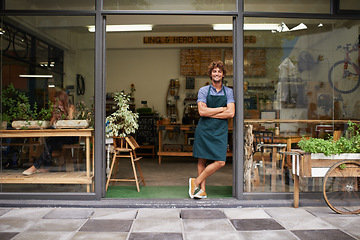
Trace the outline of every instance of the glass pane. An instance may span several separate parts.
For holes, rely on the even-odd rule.
[[[136,0],[132,1],[114,0],[104,0],[104,9],[107,10],[177,10],[200,11],[236,11],[236,0],[217,0],[213,1],[201,0],[188,0],[180,1],[172,0],[168,1],[158,0]]]
[[[287,151],[300,148],[298,144],[302,137],[315,139],[321,141],[330,139],[330,141],[313,144],[324,148],[334,138],[342,136],[350,136],[349,120],[355,121],[359,119],[360,98],[358,93],[360,84],[358,63],[359,49],[359,21],[348,21],[346,27],[337,20],[313,19],[273,19],[245,18],[245,37],[257,40],[244,44],[245,96],[244,94],[245,110],[245,122],[253,127],[254,142],[244,142],[250,148],[245,158],[245,190],[251,192],[292,192],[294,184],[293,163],[290,155],[278,154]],[[307,174],[300,176],[300,191],[321,191],[322,181],[317,174],[318,169],[303,169]],[[252,24],[261,24],[262,28],[274,26],[274,30],[251,30]],[[251,155],[251,144],[255,152]],[[305,162],[303,166],[311,166]]]
[[[340,0],[340,10],[360,10],[360,2],[356,0]]]
[[[214,60],[233,62],[228,53],[232,53],[232,31],[213,31],[212,24],[232,23],[232,17],[186,16],[107,16],[107,25],[135,24],[140,23],[153,25],[152,31],[128,32],[108,32],[106,36],[106,89],[107,93],[106,110],[106,115],[109,116],[118,109],[113,98],[115,94],[122,91],[130,97],[129,108],[139,113],[139,127],[134,134],[137,142],[141,146],[139,150],[147,159],[142,159],[139,163],[146,182],[146,186],[141,185],[141,191],[148,189],[151,198],[163,198],[167,196],[174,198],[188,197],[187,192],[181,191],[168,195],[164,192],[155,190],[153,186],[164,186],[176,189],[184,185],[184,177],[188,178],[197,173],[197,158],[192,158],[192,150],[194,139],[194,130],[200,118],[196,102],[198,90],[210,82],[207,72],[209,64]],[[209,197],[232,197],[232,141],[232,130],[230,126],[227,164],[218,172],[214,173],[207,181],[207,193]],[[136,191],[135,182],[116,182],[107,189],[107,196],[122,198],[131,198]],[[122,159],[120,164],[124,163],[123,168],[117,170],[118,176],[134,177],[128,159]],[[233,86],[233,70],[229,68],[225,79],[227,87]],[[177,170],[171,173],[171,181],[165,176],[169,171],[159,166],[159,162],[164,166]],[[159,149],[158,156],[152,155],[152,151],[155,147]],[[119,72],[119,68],[127,70]],[[131,191],[124,191],[130,187]]]
[[[244,0],[244,11],[263,12],[283,12],[306,13],[330,13],[330,0],[315,0],[317,1],[311,0]]]
[[[93,126],[84,119],[91,120],[93,115],[94,77],[94,33],[87,31],[87,26],[94,24],[94,17],[70,17],[15,16],[1,18],[1,48],[2,68],[1,81],[2,91],[1,108],[2,118],[7,120],[6,130],[1,131],[1,162],[0,183],[2,192],[89,192],[92,183],[91,170],[87,164],[91,162],[91,154],[90,143]],[[71,119],[76,120],[76,125],[71,126],[61,125],[62,121]],[[85,128],[76,131],[70,128]]]
[[[95,0],[78,0],[74,1],[68,0],[63,0],[59,1],[55,0],[39,0],[35,1],[31,0],[5,0],[5,9],[8,10],[94,10],[95,8]]]

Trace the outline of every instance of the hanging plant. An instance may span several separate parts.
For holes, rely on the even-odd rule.
[[[129,107],[128,102],[130,101],[130,97],[126,95],[122,92],[115,93],[114,100],[117,106],[117,110],[110,115],[106,117],[106,137],[124,137],[132,133],[135,133],[139,126],[138,123],[138,114],[131,111]]]

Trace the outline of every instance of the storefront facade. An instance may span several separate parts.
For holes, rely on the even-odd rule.
[[[33,179],[26,178],[11,180],[8,174],[17,174],[33,163],[40,154],[35,147],[41,144],[38,139],[29,140],[48,135],[2,135],[2,175],[0,196],[4,199],[102,200],[106,197],[105,187],[108,165],[106,146],[105,120],[109,106],[108,100],[114,92],[124,91],[135,95],[133,102],[136,108],[146,105],[158,113],[159,119],[166,115],[171,118],[165,98],[169,85],[169,80],[179,80],[181,86],[170,104],[182,99],[176,106],[175,122],[182,121],[190,109],[184,99],[192,98],[199,88],[209,81],[204,72],[210,60],[222,60],[228,68],[227,85],[233,88],[236,102],[236,110],[229,147],[232,170],[232,197],[237,200],[272,199],[291,199],[293,190],[290,167],[281,168],[276,173],[266,170],[265,163],[255,149],[250,175],[247,166],[244,135],[250,124],[256,130],[279,130],[284,136],[285,144],[291,134],[299,136],[318,136],[316,125],[329,125],[335,128],[344,129],[348,120],[359,120],[360,100],[358,96],[360,81],[358,46],[360,29],[359,3],[350,0],[292,1],[235,1],[187,1],[178,2],[146,1],[120,1],[100,0],[71,2],[73,1],[2,1],[1,17],[2,29],[1,40],[2,90],[12,83],[17,90],[24,90],[30,101],[44,107],[56,89],[65,89],[74,104],[83,101],[89,109],[94,108],[94,130],[75,131],[71,136],[80,137],[79,143],[85,150],[71,150],[73,154],[84,153],[80,175],[62,175],[64,169],[54,171],[45,184]],[[320,181],[304,179],[301,183],[304,196],[318,198]],[[143,30],[136,32],[111,32],[111,28],[117,25],[141,25],[151,26],[151,31]],[[338,69],[343,68],[344,55],[352,69],[345,83],[343,76],[336,76]],[[22,162],[21,168],[5,169],[13,161]],[[18,146],[27,147],[27,156],[22,156]],[[169,138],[164,143],[175,144],[182,140]],[[58,131],[59,136],[69,136],[67,131]],[[279,119],[273,122],[265,122],[260,120]],[[341,120],[337,127],[334,120]],[[218,31],[215,27],[225,27]],[[23,136],[29,139],[24,143]]]

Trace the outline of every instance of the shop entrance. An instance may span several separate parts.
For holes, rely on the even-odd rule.
[[[188,198],[188,178],[197,176],[197,159],[192,157],[192,146],[194,138],[194,131],[199,119],[196,100],[199,88],[212,82],[207,74],[208,66],[212,61],[221,60],[226,65],[228,72],[223,85],[233,87],[233,78],[232,31],[214,31],[213,24],[227,24],[232,23],[232,17],[188,16],[107,16],[106,51],[106,117],[118,109],[113,97],[122,92],[130,98],[129,107],[131,111],[139,114],[138,122],[139,126],[135,133],[131,134],[140,146],[136,151],[137,155],[143,157],[139,162],[146,185],[140,184],[140,192],[137,191],[135,182],[118,182],[110,184],[106,192],[106,198]],[[206,180],[208,198],[232,197],[233,170],[232,157],[232,128],[230,120],[229,131],[229,140],[227,164]],[[130,159],[122,158],[119,162],[119,166],[116,171],[116,178],[126,178],[134,177]],[[109,152],[107,163],[107,172],[109,172],[112,160],[111,147],[112,137],[107,138]],[[115,29],[126,25],[127,30]]]

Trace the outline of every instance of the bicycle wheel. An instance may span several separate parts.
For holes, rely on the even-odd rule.
[[[325,176],[323,186],[323,193],[324,199],[327,205],[334,211],[338,213],[345,214],[353,214],[360,213],[360,191],[359,187],[360,169],[360,162],[352,160],[344,160],[346,161],[341,161],[333,165],[328,171]]]
[[[357,73],[358,66],[352,62],[348,62],[348,66],[346,70],[344,72],[344,68],[345,62],[344,60],[336,62],[331,68],[330,68],[328,76],[328,80],[332,88],[336,91],[340,93],[347,94],[354,92],[360,85],[360,77]],[[334,86],[336,81],[338,83],[338,87]]]

